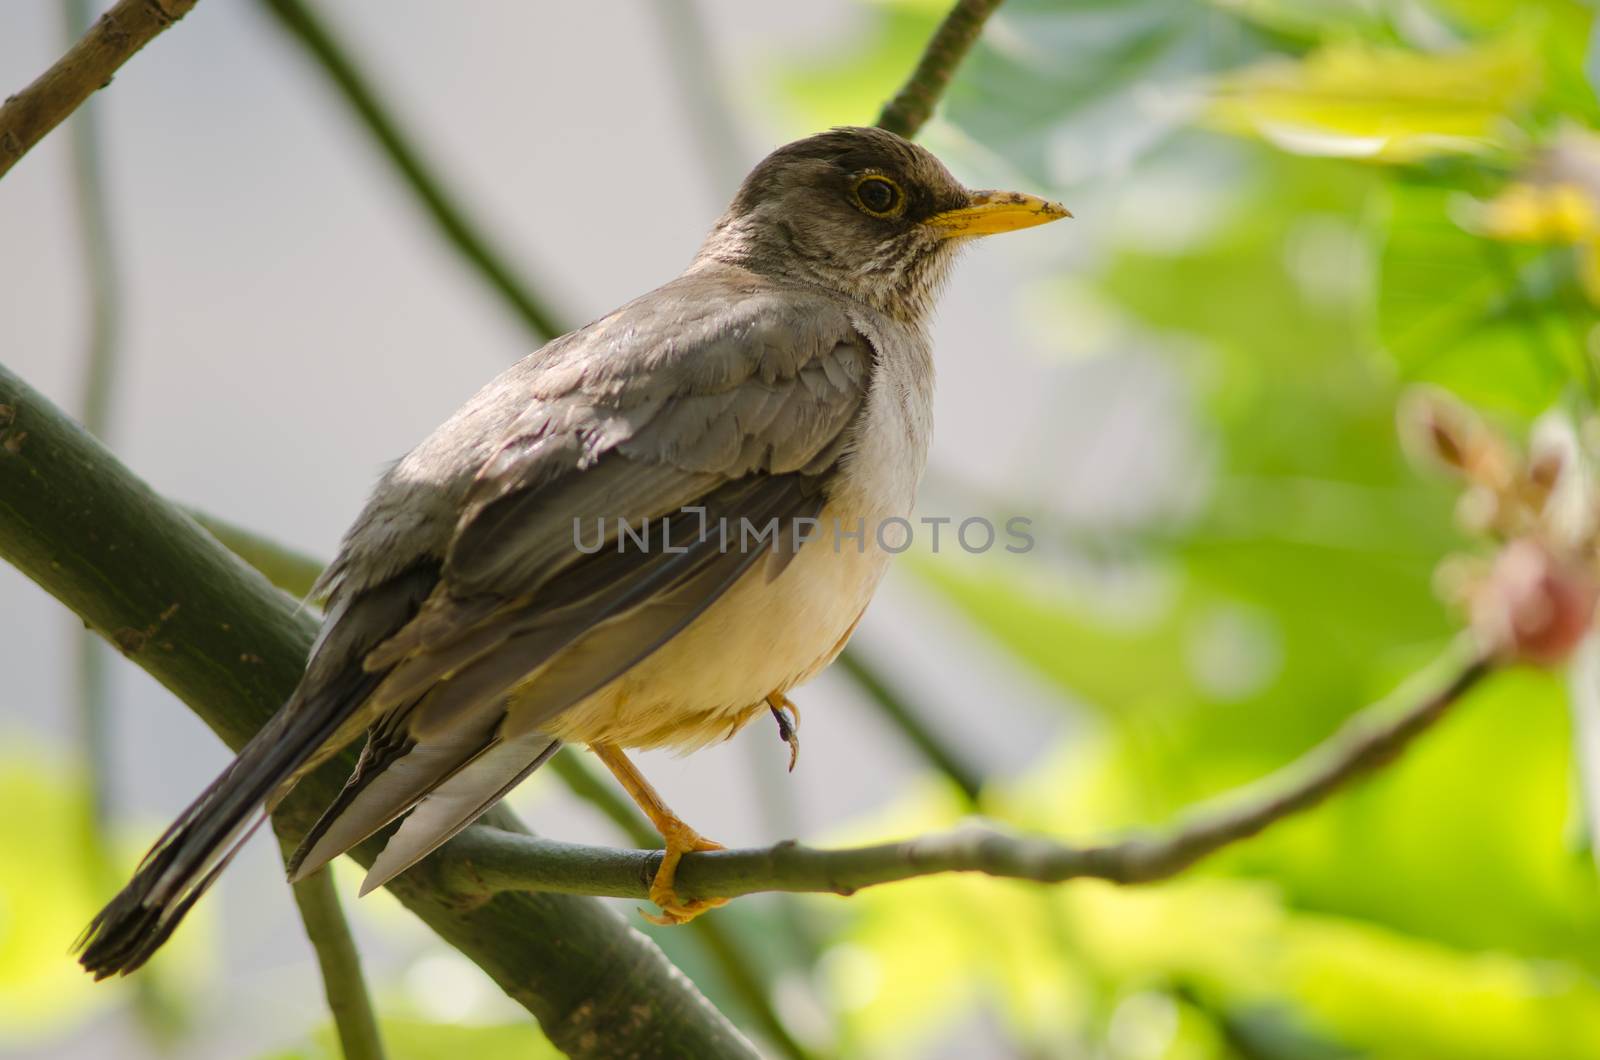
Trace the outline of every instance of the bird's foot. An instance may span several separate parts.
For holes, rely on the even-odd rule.
[[[774,692],[767,697],[767,703],[778,725],[779,737],[790,747],[790,759],[788,769],[792,773],[797,762],[800,747],[798,733],[800,725],[800,713],[797,706],[784,693]]]
[[[661,909],[661,915],[643,914],[647,920],[665,926],[685,924],[704,912],[727,904],[728,898],[680,899],[675,890],[675,877],[679,863],[684,853],[723,850],[725,846],[700,835],[691,827],[674,818],[667,822],[657,822],[666,844],[664,856],[649,889],[649,899]]]
[[[660,916],[643,913],[646,918],[658,924],[671,925],[686,923],[707,910],[727,904],[728,898],[715,898],[684,901],[676,894],[674,887],[678,864],[685,853],[725,849],[722,845],[702,836],[674,814],[661,797],[617,746],[603,742],[591,744],[591,748],[648,817],[664,840],[665,854],[648,890],[649,897],[662,911]]]

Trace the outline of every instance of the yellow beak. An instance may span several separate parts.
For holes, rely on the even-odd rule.
[[[930,216],[925,223],[938,231],[945,238],[977,237],[1012,231],[1044,224],[1074,215],[1059,203],[1016,192],[982,190],[971,192],[968,205]]]

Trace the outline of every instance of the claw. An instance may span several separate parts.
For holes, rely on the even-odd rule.
[[[722,850],[724,845],[701,836],[685,824],[681,830],[669,829],[670,834],[664,835],[666,847],[662,861],[650,886],[649,897],[661,910],[660,916],[640,911],[647,920],[663,926],[679,925],[687,923],[706,911],[725,905],[730,899],[718,898],[683,900],[675,892],[675,874],[683,853]]]
[[[799,749],[798,731],[800,726],[800,713],[797,706],[784,694],[775,692],[767,697],[767,703],[777,723],[780,739],[789,745],[790,751],[789,772],[793,772],[798,759]]]

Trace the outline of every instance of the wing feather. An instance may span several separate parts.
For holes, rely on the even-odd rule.
[[[388,882],[460,832],[547,760],[560,746],[560,742],[539,732],[511,740],[497,741],[419,800],[369,870],[358,893],[363,896]]]
[[[393,520],[408,518],[410,544],[442,562],[437,584],[418,612],[364,655],[363,669],[377,682],[362,711],[390,718],[404,738],[402,751],[320,821],[300,868],[322,862],[411,810],[370,879],[381,883],[454,833],[542,758],[539,728],[637,663],[711,606],[763,553],[762,547],[684,534],[687,509],[705,509],[704,529],[746,517],[759,524],[814,516],[865,407],[875,354],[841,307],[820,294],[691,275],[550,346],[488,387],[452,422],[497,432],[488,446],[435,435],[397,465],[390,483],[454,504],[454,521],[418,520],[382,489],[347,541],[332,579],[336,596],[396,560],[368,553],[394,548]],[[618,547],[617,521],[667,521],[682,552]],[[518,716],[504,719],[505,702],[516,688]]]

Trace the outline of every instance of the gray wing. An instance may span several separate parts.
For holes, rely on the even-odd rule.
[[[346,742],[377,718],[355,777],[291,862],[300,877],[416,806],[369,875],[368,888],[401,871],[483,811],[551,749],[529,733],[625,671],[685,627],[765,554],[695,535],[721,519],[784,523],[820,512],[829,478],[850,449],[870,384],[874,352],[837,303],[816,295],[691,275],[548,348],[499,379],[390,474],[412,501],[398,504],[381,487],[330,573],[335,599],[357,599],[384,583],[389,569],[414,567],[418,550],[440,560],[439,578],[420,610],[361,656],[361,670],[377,680],[343,725]],[[590,548],[598,519],[609,542],[619,520],[669,520],[675,551],[606,548],[587,556],[573,544],[576,519]],[[519,690],[518,746],[502,733],[505,693],[547,663],[530,696]],[[345,638],[373,641],[335,627],[324,635],[324,651],[337,652]],[[430,504],[456,513],[446,526]],[[496,428],[491,445],[480,441],[484,426]]]

